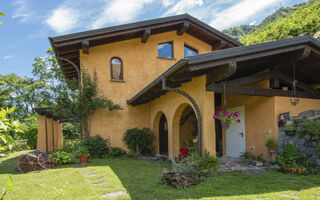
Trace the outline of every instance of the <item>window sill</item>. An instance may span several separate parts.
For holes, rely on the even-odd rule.
[[[177,60],[174,58],[167,58],[161,57],[157,57],[158,59],[171,60]]]
[[[120,79],[111,79],[110,82],[120,82],[125,83],[125,81]]]

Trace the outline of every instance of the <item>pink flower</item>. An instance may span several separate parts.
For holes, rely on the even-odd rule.
[[[235,120],[239,123],[241,122],[240,119]]]

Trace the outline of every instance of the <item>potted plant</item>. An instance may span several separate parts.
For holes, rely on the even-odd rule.
[[[265,145],[268,149],[268,152],[271,153],[275,153],[276,151],[277,145],[277,141],[276,143],[275,139],[271,138],[268,138],[265,143]]]
[[[290,136],[294,136],[296,133],[296,127],[292,124],[288,124],[290,125],[286,125],[284,129],[284,130],[286,134],[286,135]]]
[[[215,114],[213,118],[216,119],[220,120],[221,122],[222,127],[227,128],[232,124],[240,123],[240,121],[239,117],[240,111],[233,112],[229,112],[221,110]]]
[[[78,155],[80,159],[80,163],[83,164],[87,164],[89,159],[89,155],[90,155],[86,147],[84,146],[80,146],[77,151],[77,155]]]

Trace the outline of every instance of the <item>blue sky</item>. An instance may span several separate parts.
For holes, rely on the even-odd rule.
[[[150,19],[186,13],[188,13],[201,20],[220,30],[231,27],[243,24],[258,24],[267,16],[273,13],[281,6],[291,6],[298,3],[304,2],[307,0],[201,0],[90,0],[0,0],[0,12],[5,12],[5,17],[0,17],[0,21],[4,21],[0,28],[0,74],[6,74],[14,72],[22,76],[31,76],[32,66],[34,58],[38,56],[45,56],[47,48],[51,46],[48,41],[49,37],[110,26]]]

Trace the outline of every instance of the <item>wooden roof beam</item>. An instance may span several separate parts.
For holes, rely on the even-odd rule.
[[[217,67],[209,73],[208,73],[206,77],[207,79],[207,84],[209,84],[217,82],[222,80],[233,75],[236,72],[237,68],[237,63],[235,62],[231,62],[224,66]]]
[[[177,30],[177,35],[182,36],[183,34],[187,32],[190,27],[190,23],[188,22],[184,22],[181,27]]]
[[[297,91],[296,92],[295,96],[292,91],[286,91],[279,89],[256,88],[250,87],[227,86],[225,88],[223,87],[216,87],[213,85],[208,85],[206,89],[208,91],[212,91],[218,93],[223,93],[237,95],[243,95],[260,96],[264,96],[268,97],[279,96],[289,97],[302,98],[316,99],[320,99],[320,96],[307,92],[303,92]]]
[[[226,48],[227,46],[227,42],[223,40],[218,40],[214,42],[213,41],[212,47],[212,51],[214,51]]]
[[[80,43],[82,44],[82,50],[83,54],[89,54],[89,45],[90,47],[89,42],[88,40],[84,40]]]
[[[141,38],[141,42],[144,43],[146,43],[151,34],[151,28],[146,28],[148,29],[145,29],[143,34]]]

